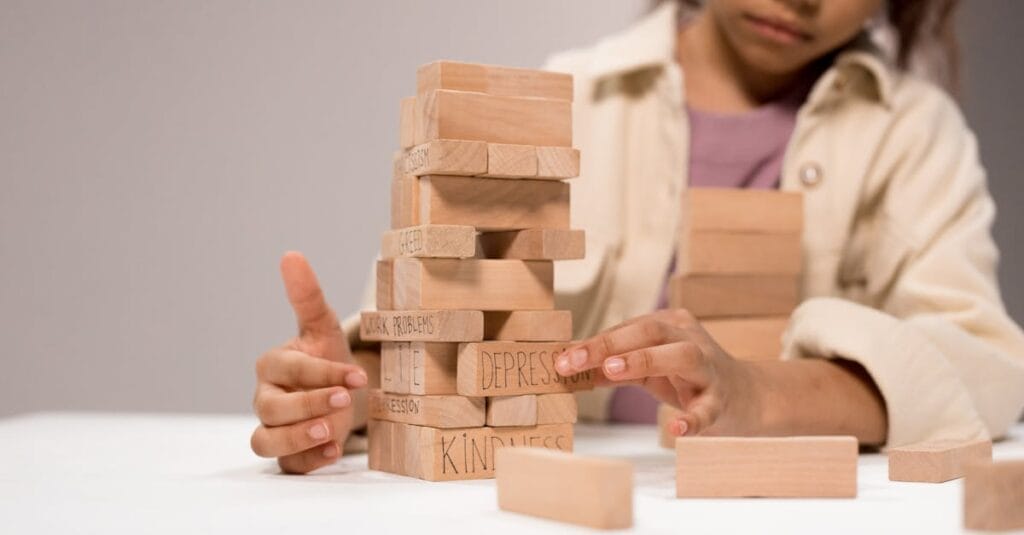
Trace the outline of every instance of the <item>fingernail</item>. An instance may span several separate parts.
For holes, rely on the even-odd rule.
[[[555,365],[556,369],[560,374],[565,375],[571,374],[571,370],[568,357],[562,355],[557,361]]]
[[[577,369],[581,368],[586,364],[588,357],[588,351],[584,348],[579,348],[574,350],[570,353],[570,357],[572,365]]]
[[[323,448],[322,453],[325,458],[333,458],[338,456],[340,452],[339,446],[335,443],[331,443]]]
[[[605,371],[609,374],[615,375],[620,373],[624,371],[626,367],[625,361],[621,358],[611,358],[605,361],[604,366]]]
[[[354,371],[356,372],[351,372],[346,375],[346,384],[352,387],[358,388],[366,385],[368,380],[364,372],[358,371]]]
[[[351,402],[351,398],[350,394],[346,391],[343,391],[332,394],[329,399],[329,406],[336,408],[343,408],[349,406]]]
[[[322,440],[327,438],[329,434],[326,424],[322,423],[317,423],[308,429],[308,436],[314,440]]]
[[[678,436],[685,436],[688,430],[688,426],[685,420],[680,419],[676,421],[678,425]]]

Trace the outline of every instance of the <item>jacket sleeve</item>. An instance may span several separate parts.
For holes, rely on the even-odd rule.
[[[846,254],[856,256],[864,279],[857,299],[811,298],[794,313],[784,344],[784,357],[840,357],[858,361],[871,375],[887,402],[889,446],[935,439],[962,439],[1003,435],[1019,417],[1024,403],[1024,334],[1004,310],[996,278],[998,251],[990,232],[996,211],[978,155],[976,142],[955,104],[937,89],[923,88],[913,94],[926,96],[897,109],[890,133],[878,159],[887,180],[873,189],[869,186],[861,203],[868,223],[855,225]]]

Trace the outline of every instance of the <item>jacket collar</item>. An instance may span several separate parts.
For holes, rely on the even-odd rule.
[[[593,59],[587,69],[593,81],[597,82],[607,78],[622,77],[637,71],[657,67],[666,67],[676,62],[676,44],[679,14],[678,3],[670,0],[664,2],[650,13],[625,30],[604,39],[596,45]],[[812,109],[835,99],[854,94],[876,100],[885,106],[889,106],[895,74],[895,69],[882,51],[870,39],[865,32],[838,54],[832,67],[823,74],[810,93],[807,104]]]

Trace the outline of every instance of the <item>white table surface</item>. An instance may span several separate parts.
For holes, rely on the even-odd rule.
[[[365,454],[347,457],[336,465],[305,476],[282,476],[272,462],[254,457],[247,442],[256,420],[246,416],[49,413],[0,419],[0,533],[168,533],[179,535],[198,532],[363,534],[368,533],[562,533],[584,529],[497,510],[493,480],[433,483],[367,470]],[[645,533],[765,532],[796,533],[944,533],[961,531],[961,481],[939,484],[889,483],[884,455],[861,455],[857,499],[773,499],[675,500],[673,454],[658,447],[653,426],[576,426],[576,452],[629,459],[636,464],[635,531]],[[995,458],[1024,458],[1024,426],[1017,426],[1010,440],[995,445]]]

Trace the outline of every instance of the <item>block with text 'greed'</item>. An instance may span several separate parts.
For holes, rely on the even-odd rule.
[[[593,385],[591,369],[564,378],[554,370],[554,360],[569,344],[560,342],[474,342],[460,345],[457,369],[459,394],[467,396],[506,396],[526,394],[560,393],[591,389]]]
[[[521,310],[550,310],[554,307],[553,264],[549,261],[529,261],[494,259],[439,259],[397,258],[378,261],[377,274],[377,309],[382,310],[413,310],[448,309],[494,311]]]
[[[500,96],[471,92],[439,89],[419,94],[416,99],[416,123],[414,128],[416,145],[439,139],[451,139],[522,145],[572,147],[572,102],[550,99]]]
[[[476,254],[477,234],[475,227],[460,225],[422,225],[391,230],[384,233],[381,242],[381,258],[411,257],[434,258],[470,258]]]
[[[452,395],[429,395],[425,396],[387,393],[380,390],[371,390],[369,398],[369,418],[409,424],[441,428],[459,428],[482,427],[486,419],[485,398],[475,398]]]
[[[448,60],[439,60],[420,66],[416,73],[417,93],[428,93],[435,90],[444,89],[473,92],[499,96],[529,97],[569,101],[573,101],[573,78],[569,74],[550,71],[460,62]]]

